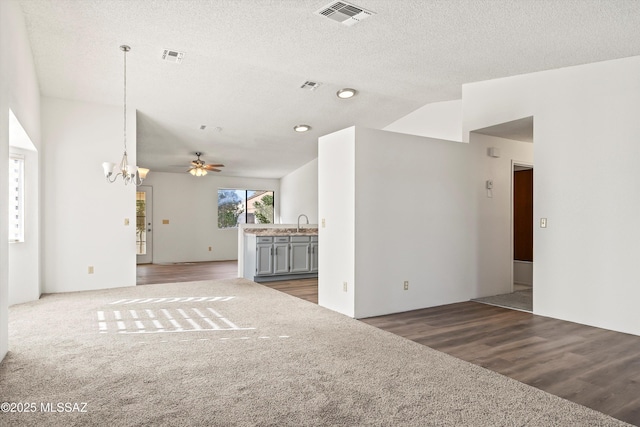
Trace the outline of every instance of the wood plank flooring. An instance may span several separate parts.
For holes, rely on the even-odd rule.
[[[474,302],[454,304],[365,319],[361,321],[472,363],[481,366],[553,394],[594,409],[640,427],[640,337],[619,333]],[[175,281],[204,280],[237,277],[236,261],[152,267],[138,265],[138,281],[163,283]],[[271,282],[264,285],[317,304],[317,279],[303,279],[293,281]]]
[[[181,282],[193,281],[226,279],[238,277],[237,265],[237,261],[234,260],[230,261],[219,261],[169,264],[141,264],[137,266],[137,273],[136,284],[140,285]]]
[[[285,281],[270,282],[262,283],[262,285],[272,288],[291,295],[311,302],[317,304],[318,302],[318,282],[317,278],[311,278],[309,279],[301,279]]]
[[[640,425],[640,337],[577,324],[474,302],[465,302],[366,319],[361,320],[366,323],[491,370],[635,425]]]

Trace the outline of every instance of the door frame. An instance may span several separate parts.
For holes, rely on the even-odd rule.
[[[510,233],[511,237],[510,242],[510,252],[509,250],[510,258],[510,273],[511,271],[510,280],[511,292],[514,292],[514,246],[515,242],[514,223],[514,210],[515,188],[514,175],[516,167],[522,167],[534,169],[534,178],[535,176],[535,170],[533,162],[523,161],[511,160],[511,187],[510,210]],[[535,233],[534,231],[533,239],[533,243],[535,248]],[[532,278],[532,288],[533,286],[533,276]],[[534,195],[534,204],[535,202],[535,193]],[[534,229],[535,231],[535,223],[534,225]]]
[[[144,185],[136,188],[136,192],[145,192],[145,205],[146,239],[146,255],[136,255],[136,264],[149,264],[153,262],[153,187]],[[136,219],[136,225],[137,223],[137,217]]]

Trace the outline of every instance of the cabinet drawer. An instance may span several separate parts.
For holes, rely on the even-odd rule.
[[[275,236],[274,238],[274,242],[281,243],[285,243],[289,242],[289,236]]]
[[[269,236],[259,236],[261,237],[257,237],[257,242],[260,243],[272,243],[273,241],[273,237]]]
[[[310,240],[310,236],[291,236],[291,242],[293,243],[300,242],[304,243],[305,242],[309,242]]]

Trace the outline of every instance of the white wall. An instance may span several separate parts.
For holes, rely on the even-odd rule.
[[[319,229],[319,251],[318,304],[351,317],[355,316],[355,193],[355,128],[351,127],[319,138],[318,153],[318,191],[320,228]],[[342,285],[347,282],[346,293]],[[321,224],[325,220],[325,227]]]
[[[105,181],[101,164],[105,161],[119,162],[123,153],[122,108],[53,98],[42,98],[42,126],[44,153],[44,222],[44,292],[63,292],[129,286],[134,286],[136,282],[135,209],[135,186],[126,186],[120,181],[110,184]],[[135,109],[129,107],[127,121],[127,143],[130,163],[135,164]],[[94,274],[88,274],[88,266],[94,266]],[[125,225],[125,219],[129,219],[130,225]]]
[[[40,297],[41,292],[40,285],[40,270],[39,266],[40,254],[40,236],[39,223],[40,217],[39,198],[39,174],[38,153],[33,150],[27,150],[10,147],[10,153],[24,156],[24,227],[25,233],[24,242],[9,243],[9,292],[8,297],[10,305],[36,300]]]
[[[233,188],[275,191],[275,216],[278,223],[280,182],[276,179],[267,179],[217,176],[211,173],[204,177],[195,177],[186,173],[165,173],[151,171],[144,183],[153,188],[153,263],[210,261],[217,260],[235,260],[238,256],[238,229],[217,229],[217,189]],[[170,224],[162,224],[163,220],[168,220]],[[212,251],[207,250],[211,245]]]
[[[351,128],[319,138],[319,180],[320,220],[326,219],[326,228],[320,227],[320,251],[319,304],[347,315],[360,318],[468,300],[480,294],[483,284],[478,280],[490,280],[478,274],[478,240],[483,237],[477,230],[479,209],[493,220],[495,205],[480,206],[480,197],[484,195],[484,183],[486,170],[503,172],[501,168],[493,164],[481,147],[488,141],[493,147],[505,144],[505,157],[498,162],[506,166],[503,184],[501,174],[495,173],[498,189],[509,200],[511,162],[506,155],[521,143],[481,136],[477,146],[363,128]],[[507,256],[499,261],[508,267],[504,272],[510,281],[509,252],[507,245]],[[348,284],[348,292],[342,292],[345,280]],[[509,238],[509,220],[504,227]],[[404,281],[409,281],[409,290],[404,290]]]
[[[454,100],[428,104],[401,118],[382,129],[383,130],[414,135],[460,142],[462,141],[462,100]]]
[[[434,139],[361,128],[357,128],[355,140],[355,223],[356,235],[355,246],[356,283],[355,318],[367,317],[468,300],[474,283],[472,258],[475,246],[475,211],[471,180],[472,159],[469,145]],[[409,290],[405,291],[402,284],[409,280]]]
[[[464,130],[466,136],[468,131],[527,116],[534,115],[535,155],[534,198],[534,220],[536,225],[541,217],[548,218],[548,228],[534,228],[534,313],[638,335],[640,331],[640,312],[637,308],[640,292],[636,265],[640,255],[640,169],[637,164],[640,157],[640,120],[640,56],[471,84],[463,86]]]
[[[470,146],[475,169],[473,186],[477,209],[477,215],[475,219],[477,223],[476,272],[476,287],[470,297],[474,298],[495,295],[512,292],[513,251],[512,214],[512,162],[533,164],[534,144],[473,133],[470,136]],[[487,153],[489,147],[499,148],[500,158],[489,157]],[[493,188],[489,194],[486,187],[486,180],[493,180]]]
[[[9,141],[8,126],[9,109],[11,109],[20,121],[31,138],[37,149],[40,149],[40,105],[39,90],[32,56],[23,16],[19,4],[13,0],[0,1],[0,57],[12,59],[0,61],[0,164],[7,165]],[[8,291],[9,275],[7,223],[7,216],[6,203],[2,203],[3,209],[0,213],[0,360],[4,357],[8,349]],[[0,174],[0,200],[7,200],[7,173]],[[37,260],[31,268],[39,268]]]
[[[310,223],[318,224],[318,159],[315,159],[280,179],[280,217],[282,223],[297,223],[298,216],[301,214],[307,214]]]

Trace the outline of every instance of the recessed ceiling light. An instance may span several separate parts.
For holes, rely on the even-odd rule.
[[[308,125],[301,124],[303,125],[295,125],[293,129],[297,132],[306,132],[310,130],[312,128]]]
[[[337,96],[342,99],[347,99],[352,97],[356,95],[357,91],[355,89],[349,88],[345,88],[343,89],[342,89],[337,92]]]

